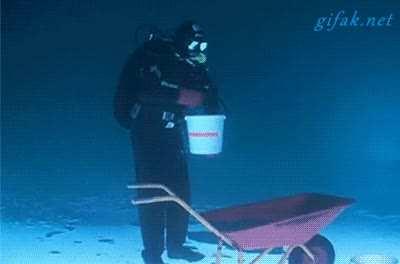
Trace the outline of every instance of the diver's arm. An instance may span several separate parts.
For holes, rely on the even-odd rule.
[[[160,71],[157,66],[153,65],[148,69],[142,69],[143,82],[142,89],[138,92],[138,97],[141,102],[151,104],[176,104],[188,107],[195,107],[200,105],[203,103],[205,95],[201,92],[196,90],[184,87],[181,87],[177,84],[172,83],[162,79],[161,77],[162,75]]]
[[[114,97],[113,104],[114,116],[120,126],[126,129],[130,129],[131,121],[130,111],[135,103],[135,89],[138,84],[137,79],[134,73],[137,70],[134,55],[131,55],[127,62],[124,66],[120,76],[116,91]]]
[[[177,104],[179,97],[179,87],[176,85],[165,81],[160,78],[157,73],[158,69],[157,66],[151,66],[146,68],[142,68],[140,74],[142,83],[141,88],[138,92],[138,98],[142,103],[149,104]]]
[[[150,41],[145,43],[141,61],[141,65],[137,73],[138,73],[141,84],[138,93],[138,98],[142,103],[149,104],[177,104],[179,96],[179,91],[180,87],[176,84],[165,80],[165,75],[166,71],[173,70],[171,62],[172,58],[172,50],[168,42],[161,41]]]

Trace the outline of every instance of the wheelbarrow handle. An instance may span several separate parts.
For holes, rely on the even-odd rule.
[[[157,196],[149,198],[137,199],[131,200],[132,205],[142,205],[155,203],[166,202],[174,202],[178,204],[198,221],[211,232],[228,245],[237,249],[237,245],[222,233],[213,226],[202,216],[198,213],[192,208],[183,200],[175,195],[171,194],[172,195],[162,196]],[[144,188],[150,188],[148,185]],[[161,184],[157,187],[162,186]],[[143,187],[138,187],[143,189]]]
[[[176,196],[169,188],[164,185],[160,184],[146,183],[148,184],[142,184],[128,185],[127,188],[130,189],[161,189],[167,193],[171,196]]]
[[[149,198],[137,199],[135,199],[131,200],[132,204],[135,205],[139,205],[150,204],[154,203],[165,202],[174,201],[174,197],[167,195],[169,196],[157,196]]]

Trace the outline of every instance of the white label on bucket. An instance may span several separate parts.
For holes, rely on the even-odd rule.
[[[218,132],[191,132],[188,134],[192,137],[218,137]]]

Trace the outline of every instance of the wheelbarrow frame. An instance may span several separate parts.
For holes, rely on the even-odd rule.
[[[237,251],[237,264],[244,264],[245,262],[242,248],[234,241],[221,232],[183,200],[180,198],[167,187],[161,184],[138,184],[136,185],[128,185],[127,189],[157,189],[165,191],[167,195],[163,196],[155,196],[150,198],[134,199],[130,201],[134,205],[141,205],[164,202],[174,202],[178,204],[192,216],[209,231],[215,235],[219,240],[217,247],[217,251],[215,255],[216,259],[216,264],[222,264],[222,251],[224,243]],[[285,264],[287,261],[292,251],[296,248],[301,248],[310,258],[315,263],[315,257],[310,250],[305,244],[297,244],[284,247],[283,255],[277,264]],[[270,253],[274,248],[263,249],[263,251],[248,263],[252,264],[260,263],[262,257]]]

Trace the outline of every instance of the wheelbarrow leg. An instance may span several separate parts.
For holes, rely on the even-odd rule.
[[[238,251],[238,264],[244,264],[245,262],[244,255],[243,257],[243,252],[240,248]]]
[[[222,251],[223,241],[221,240],[219,240],[217,248],[216,257],[216,262],[214,263],[218,264],[221,264],[222,256]]]
[[[267,249],[262,252],[254,259],[249,263],[251,264],[255,264],[259,262],[262,257],[270,253],[273,249],[274,248],[269,248],[271,249]]]

